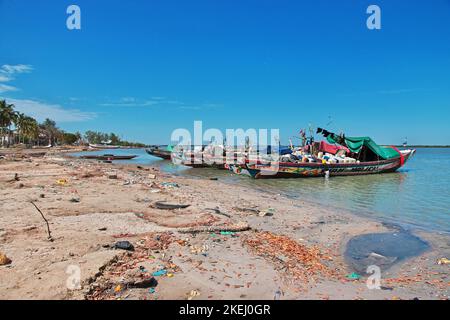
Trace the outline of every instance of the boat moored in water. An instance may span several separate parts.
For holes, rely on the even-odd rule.
[[[133,159],[137,157],[137,155],[117,155],[109,154],[105,154],[103,155],[84,155],[79,157],[82,159],[99,160],[106,161],[125,160],[129,160]]]

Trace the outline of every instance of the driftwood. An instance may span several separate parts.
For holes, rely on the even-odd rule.
[[[42,212],[33,201],[30,201],[30,202],[37,210],[38,211],[45,222],[47,226],[48,239],[49,241],[53,241],[53,238],[52,238],[50,229],[48,221],[45,217]]]
[[[239,232],[246,231],[250,229],[251,229],[248,223],[244,222],[240,222],[232,225],[210,226],[206,226],[194,227],[178,229],[177,231],[181,233],[203,233],[222,232],[220,231],[229,232]]]

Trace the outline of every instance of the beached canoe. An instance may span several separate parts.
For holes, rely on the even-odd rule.
[[[237,174],[243,175],[247,175],[256,179],[271,178],[294,178],[317,177],[322,177],[327,175],[332,176],[348,176],[374,174],[394,172],[403,166],[414,154],[416,150],[404,150],[399,152],[398,157],[385,160],[353,163],[341,163],[329,164],[317,162],[300,163],[280,162],[264,163],[260,161],[253,161],[247,160],[241,164],[231,164],[227,165],[228,169]]]
[[[102,155],[84,155],[79,157],[83,159],[100,160],[106,161],[125,160],[129,160],[133,159],[137,157],[137,155],[119,155],[106,154]]]
[[[116,149],[120,148],[120,146],[99,144],[89,144],[89,147],[95,149]]]
[[[172,151],[168,149],[170,148],[165,147],[165,148],[158,146],[154,146],[150,147],[145,150],[147,154],[167,160],[170,160],[172,155]]]

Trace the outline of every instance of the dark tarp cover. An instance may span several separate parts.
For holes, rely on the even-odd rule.
[[[369,137],[345,137],[345,141],[346,145],[350,150],[350,151],[358,154],[363,146],[369,147],[368,148],[381,158],[385,160],[395,158],[400,156],[398,151],[391,147],[383,147],[378,145]],[[337,143],[335,139],[334,135],[330,135],[326,138],[328,142],[336,144]]]

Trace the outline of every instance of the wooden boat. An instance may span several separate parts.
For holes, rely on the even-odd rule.
[[[89,147],[93,149],[117,149],[121,147],[119,146],[112,145],[100,144],[89,144]]]
[[[398,157],[390,159],[384,160],[353,163],[337,163],[331,164],[316,162],[301,163],[279,162],[264,163],[258,160],[247,160],[242,164],[233,164],[227,165],[227,168],[236,174],[247,175],[256,179],[271,178],[296,178],[333,176],[348,176],[394,172],[403,166],[414,154],[416,150],[405,150],[400,152]]]
[[[133,159],[137,157],[137,155],[119,155],[106,154],[102,155],[84,155],[79,157],[83,159],[101,160],[106,161],[125,160],[129,160]]]
[[[168,149],[167,145],[165,148],[162,146],[151,146],[145,150],[147,154],[167,160],[170,160],[172,155],[172,151]]]

